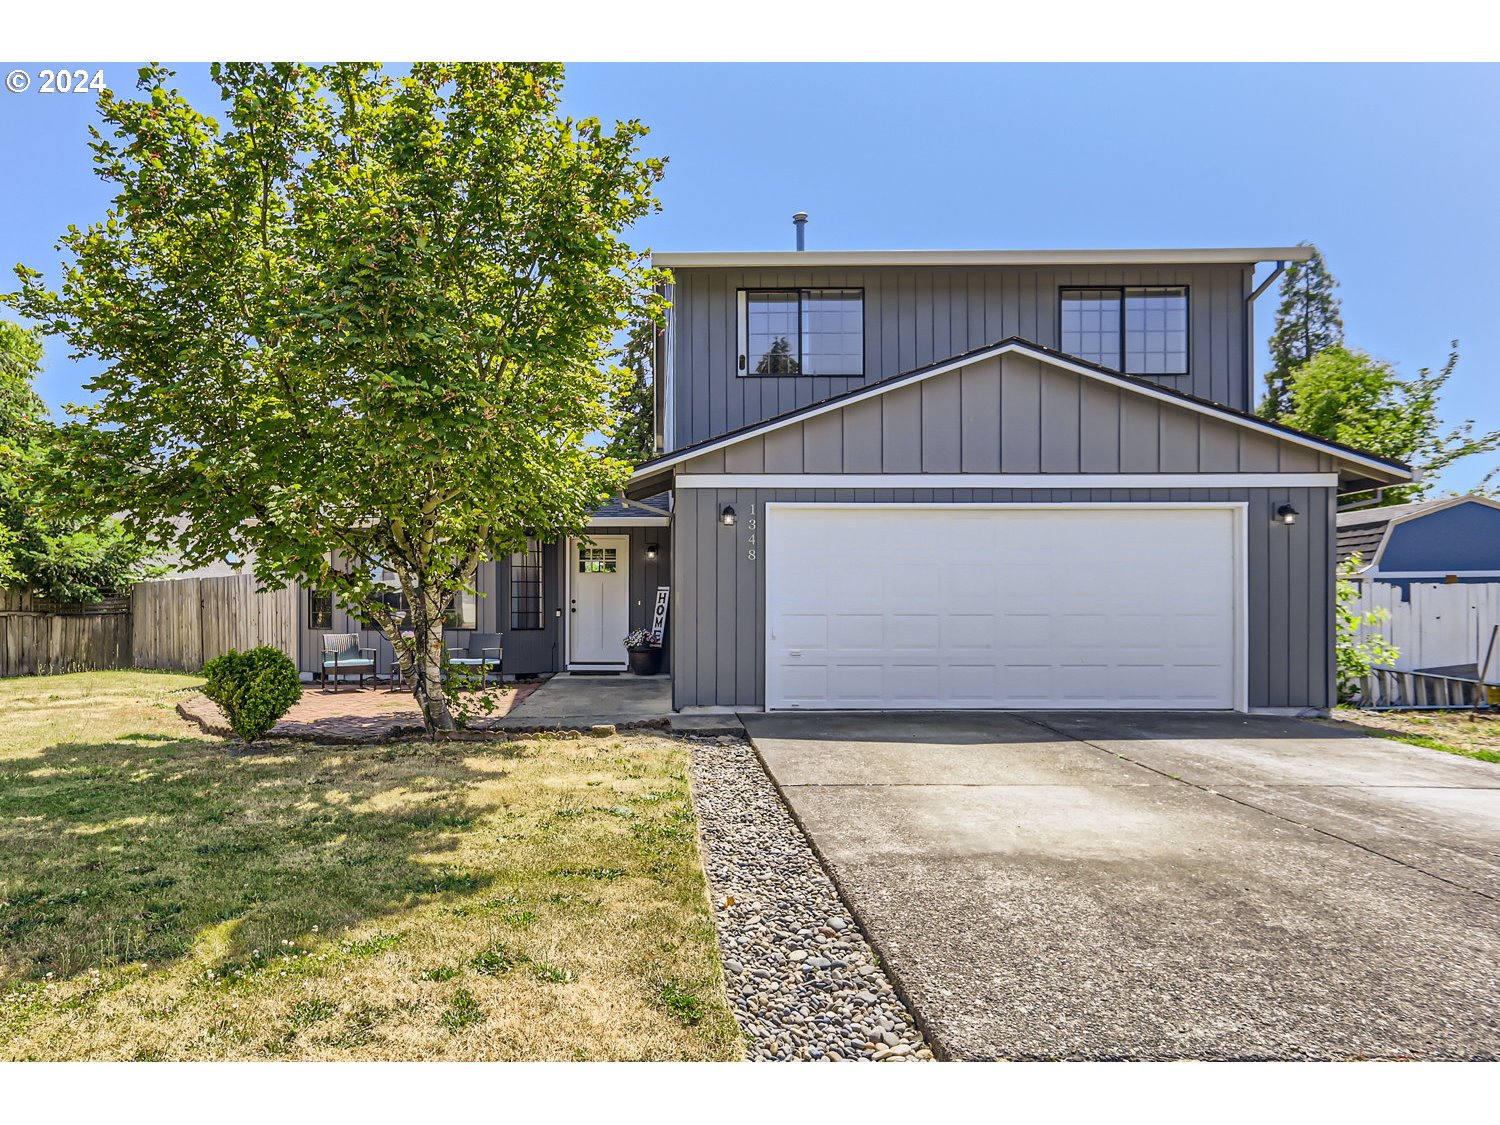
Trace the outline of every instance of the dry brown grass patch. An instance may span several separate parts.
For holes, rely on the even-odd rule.
[[[294,744],[271,754],[232,755],[176,718],[170,704],[193,679],[127,672],[0,683],[0,713],[21,718],[0,732],[0,1055],[10,1058],[179,1059],[720,1059],[741,1057],[740,1040],[725,1003],[680,744],[652,734],[477,746],[412,742],[353,750]]]

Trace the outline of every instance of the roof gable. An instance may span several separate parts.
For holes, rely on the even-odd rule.
[[[657,485],[674,469],[686,472],[999,473],[1241,473],[1336,472],[1393,484],[1411,478],[1405,467],[1211,403],[1121,375],[1014,338],[854,390],[655,459],[640,467],[633,478],[638,486]]]

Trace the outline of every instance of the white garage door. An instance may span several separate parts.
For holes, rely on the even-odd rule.
[[[1241,576],[1235,508],[1077,507],[769,506],[767,517],[767,706],[773,709],[910,708],[1233,708],[1239,674],[1237,612]]]

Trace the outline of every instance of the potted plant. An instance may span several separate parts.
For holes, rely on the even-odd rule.
[[[661,668],[662,651],[660,645],[654,641],[650,629],[638,629],[631,632],[623,641],[628,654],[630,670],[637,675],[658,675]]]

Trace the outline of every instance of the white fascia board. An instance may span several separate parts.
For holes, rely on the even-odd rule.
[[[680,489],[750,489],[755,488],[816,489],[956,489],[989,488],[1010,489],[1115,489],[1330,488],[1338,486],[1337,473],[1151,474],[1009,474],[1000,473],[938,474],[791,474],[678,474],[673,486]]]
[[[1226,264],[1249,264],[1272,261],[1305,262],[1311,258],[1313,246],[1285,247],[1215,248],[1011,250],[905,250],[660,252],[652,256],[652,265],[665,268],[716,267],[762,268],[892,266],[1110,266],[1156,266]]]
[[[1328,454],[1352,465],[1396,478],[1392,483],[1404,483],[1413,478],[1384,462],[1331,448],[1320,439],[1284,430],[1249,417],[1232,414],[1164,392],[1140,380],[1108,374],[1019,343],[1009,342],[976,351],[903,378],[892,379],[872,386],[861,392],[832,399],[815,408],[797,411],[748,428],[743,432],[682,450],[643,467],[632,476],[632,480],[651,475],[688,460],[711,453],[789,425],[793,425],[926,380],[1016,350],[1035,359],[1118,388]]]
[[[650,516],[634,517],[613,516],[590,519],[588,528],[658,527],[670,526],[671,520],[669,516]]]

